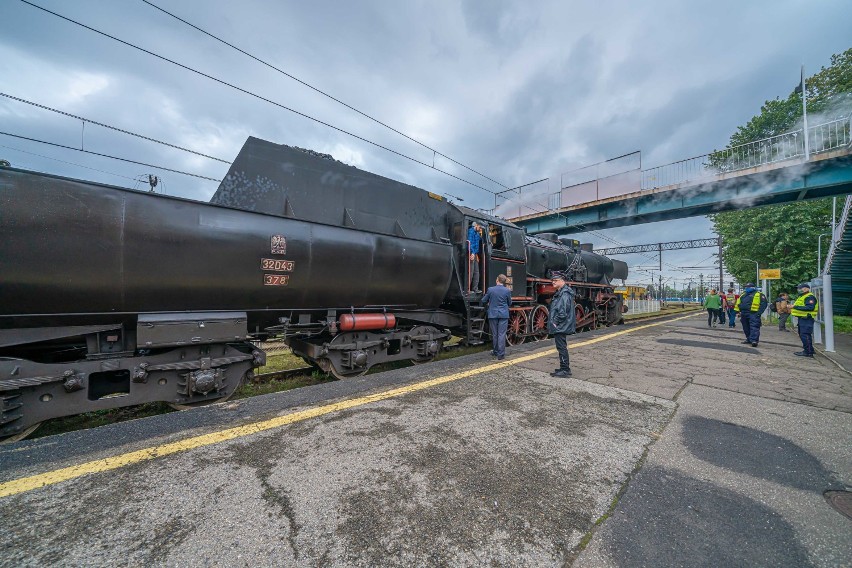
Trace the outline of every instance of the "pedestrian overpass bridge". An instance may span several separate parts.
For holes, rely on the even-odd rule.
[[[683,218],[762,205],[777,204],[852,193],[852,116],[809,127],[807,145],[803,129],[650,169],[641,169],[641,157],[635,153],[562,175],[558,188],[550,189],[550,179],[498,194],[494,213],[523,227],[531,234],[544,233],[572,234],[592,230]]]

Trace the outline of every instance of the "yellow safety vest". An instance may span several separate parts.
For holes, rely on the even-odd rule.
[[[754,293],[750,310],[750,312],[757,312],[759,309],[762,293],[758,291]],[[740,312],[740,302],[742,295],[736,300],[734,308],[735,312]]]
[[[819,305],[815,295],[809,292],[796,299],[792,307],[791,313],[793,316],[806,318],[810,316],[816,319]],[[805,306],[805,302],[808,297],[814,297],[816,301],[813,311],[808,311],[797,309]]]

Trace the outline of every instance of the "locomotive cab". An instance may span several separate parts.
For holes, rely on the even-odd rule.
[[[477,290],[483,292],[493,285],[498,274],[505,274],[509,279],[508,285],[512,288],[513,296],[524,297],[526,290],[526,254],[523,230],[505,221],[468,208],[458,207],[464,214],[463,223],[457,225],[456,235],[457,251],[457,264],[459,268],[460,292],[463,296],[478,296]],[[468,234],[474,222],[481,228],[479,247],[475,251]],[[471,253],[476,256],[476,267],[470,260]],[[478,273],[478,278],[474,278],[474,272]]]

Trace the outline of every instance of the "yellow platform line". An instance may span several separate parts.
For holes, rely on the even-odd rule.
[[[557,353],[554,348],[490,364],[474,369],[459,372],[365,396],[346,400],[288,414],[279,417],[143,449],[9,481],[0,484],[0,498],[14,495],[77,478],[85,475],[113,470],[133,464],[235,439],[332,413],[396,397],[461,379],[494,371]],[[572,344],[568,348],[578,348],[594,344],[637,331],[695,316],[690,315],[650,324],[643,325]]]

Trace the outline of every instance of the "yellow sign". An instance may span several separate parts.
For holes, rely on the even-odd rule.
[[[766,279],[770,280],[775,279],[781,279],[781,269],[760,269],[759,272],[759,277],[761,280]]]

